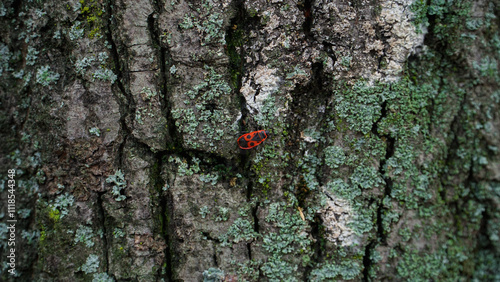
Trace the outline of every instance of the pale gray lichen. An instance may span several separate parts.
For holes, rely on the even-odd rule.
[[[353,219],[353,210],[347,201],[339,198],[335,198],[332,200],[327,201],[325,206],[317,212],[322,219],[323,225],[325,229],[325,238],[335,244],[339,244],[343,246],[359,245],[360,239],[350,227],[350,223]]]
[[[417,33],[417,28],[413,22],[415,17],[414,13],[408,7],[414,2],[413,0],[393,1],[386,0],[380,3],[380,15],[377,19],[377,23],[382,27],[383,32],[391,33],[391,38],[388,43],[388,49],[384,51],[387,56],[387,68],[383,70],[379,70],[370,77],[375,79],[371,81],[380,80],[388,82],[398,80],[406,64],[408,57],[413,53],[415,53],[418,47],[423,45],[425,32]],[[379,44],[368,48],[374,48],[376,51],[380,49]]]
[[[280,77],[276,75],[276,69],[269,68],[266,66],[259,65],[256,70],[251,72],[248,77],[243,80],[242,85],[240,91],[245,99],[246,101],[247,107],[250,113],[262,112],[265,104],[265,101],[270,99],[273,93],[274,93],[278,90],[280,79]]]
[[[88,274],[96,272],[99,267],[99,258],[97,255],[91,254],[87,259],[85,264],[80,267],[79,269],[85,273]]]
[[[74,241],[75,245],[77,243],[84,243],[86,247],[90,247],[94,246],[93,236],[94,238],[93,229],[87,226],[79,225],[75,235]]]
[[[36,82],[42,85],[43,86],[47,86],[51,88],[50,84],[56,84],[59,79],[60,75],[56,72],[50,71],[50,66],[46,65],[41,67],[37,70],[36,77]]]
[[[122,201],[126,199],[126,196],[121,194],[121,191],[126,188],[127,184],[127,183],[121,170],[120,169],[116,171],[114,175],[110,175],[106,180],[107,183],[111,183],[114,184],[112,188],[112,193],[115,198],[116,201]]]
[[[100,132],[99,128],[95,127],[89,129],[89,133],[95,135],[99,137],[100,136]]]
[[[74,202],[74,196],[68,193],[66,193],[58,196],[53,202],[50,206],[54,212],[55,211],[58,210],[60,213],[60,218],[62,218],[69,213],[68,207],[72,206]]]

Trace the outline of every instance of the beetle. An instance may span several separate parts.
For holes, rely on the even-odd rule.
[[[269,132],[266,130],[258,130],[260,131],[255,131],[241,135],[237,140],[238,146],[242,149],[251,149],[257,146],[263,142],[269,136]]]

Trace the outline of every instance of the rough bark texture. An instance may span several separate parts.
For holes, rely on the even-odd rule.
[[[1,190],[2,279],[14,279],[4,262],[9,251],[7,223],[8,169],[16,169],[16,276],[24,281],[226,281],[419,280],[423,281],[500,280],[500,98],[498,65],[500,58],[499,1],[325,0],[284,1],[280,0],[69,0],[63,1],[5,0],[0,3],[0,22]],[[235,141],[242,133],[263,129],[271,133],[265,142],[251,150],[240,150]]]

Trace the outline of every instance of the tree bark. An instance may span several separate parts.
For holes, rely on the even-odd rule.
[[[309,281],[353,280],[498,281],[500,264],[500,74],[499,1],[321,0],[288,1],[202,0],[110,0],[22,1],[4,0],[0,5],[0,46],[1,158],[2,280],[39,281]],[[266,129],[269,137],[253,149],[241,150],[236,141],[242,134]],[[15,253],[15,267],[8,265],[10,254]]]

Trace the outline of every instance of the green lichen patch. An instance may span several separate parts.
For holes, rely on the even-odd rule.
[[[60,77],[61,76],[57,73],[50,70],[50,66],[46,65],[41,67],[37,70],[36,77],[36,82],[41,85],[44,86],[51,88],[51,84],[56,84]]]
[[[90,247],[94,246],[93,236],[94,238],[93,229],[87,226],[80,225],[76,231],[75,236],[74,242],[77,243],[81,243],[85,244],[85,246],[90,248]]]
[[[74,64],[74,67],[77,74],[89,80],[95,81],[97,80],[104,81],[108,81],[113,83],[117,80],[117,75],[111,70],[107,68],[108,60],[108,53],[104,52],[100,52],[96,54],[90,54],[81,58],[76,60]]]
[[[176,126],[182,135],[185,145],[190,148],[198,149],[203,148],[210,151],[219,150],[227,146],[225,142],[232,140],[238,126],[233,113],[228,110],[227,105],[232,105],[232,90],[223,74],[217,73],[215,69],[209,66],[205,65],[204,70],[204,76],[201,82],[182,94],[182,99],[177,107],[172,110],[172,117],[174,118]]]
[[[311,243],[311,239],[305,231],[307,226],[298,213],[293,211],[292,207],[284,203],[275,202],[270,204],[267,215],[265,219],[274,228],[262,235],[262,247],[268,254],[268,260],[262,265],[261,269],[265,275],[271,279],[283,279],[283,277],[294,277],[293,273],[297,270],[298,263],[307,265],[312,255]]]
[[[335,108],[339,119],[347,121],[349,125],[348,129],[366,134],[372,129],[372,125],[378,120],[381,114],[382,95],[383,87],[379,86],[370,87],[363,82],[359,81],[351,87],[347,86],[335,93],[335,99],[336,103]]]
[[[118,169],[115,173],[114,175],[111,175],[106,178],[106,182],[112,184],[112,193],[115,198],[116,201],[122,201],[126,199],[126,197],[123,193],[125,192],[123,191],[127,186],[127,182],[124,175],[120,169]]]
[[[97,269],[98,271],[100,261],[99,260],[99,256],[92,254],[87,258],[86,262],[77,270],[83,271],[85,274],[89,274],[97,272]]]
[[[254,223],[247,219],[241,218],[237,218],[229,228],[227,232],[219,237],[222,243],[222,246],[230,246],[233,244],[237,244],[241,242],[250,242],[252,241],[260,236],[254,229]]]
[[[358,260],[347,260],[339,263],[331,262],[321,264],[319,267],[311,271],[310,277],[311,281],[326,281],[334,279],[341,279],[349,280],[354,279],[360,275],[362,270],[362,263]]]
[[[68,215],[69,211],[69,208],[73,205],[74,201],[74,196],[68,193],[67,193],[57,196],[56,199],[49,205],[50,209],[49,216],[55,220],[56,221],[60,218],[64,217],[64,216]]]
[[[202,0],[201,7],[195,9],[196,13],[185,14],[183,21],[178,25],[183,29],[195,29],[199,32],[202,39],[201,44],[202,46],[207,44],[216,43],[221,44],[225,44],[224,19],[222,15],[219,11],[213,4],[211,1]]]

